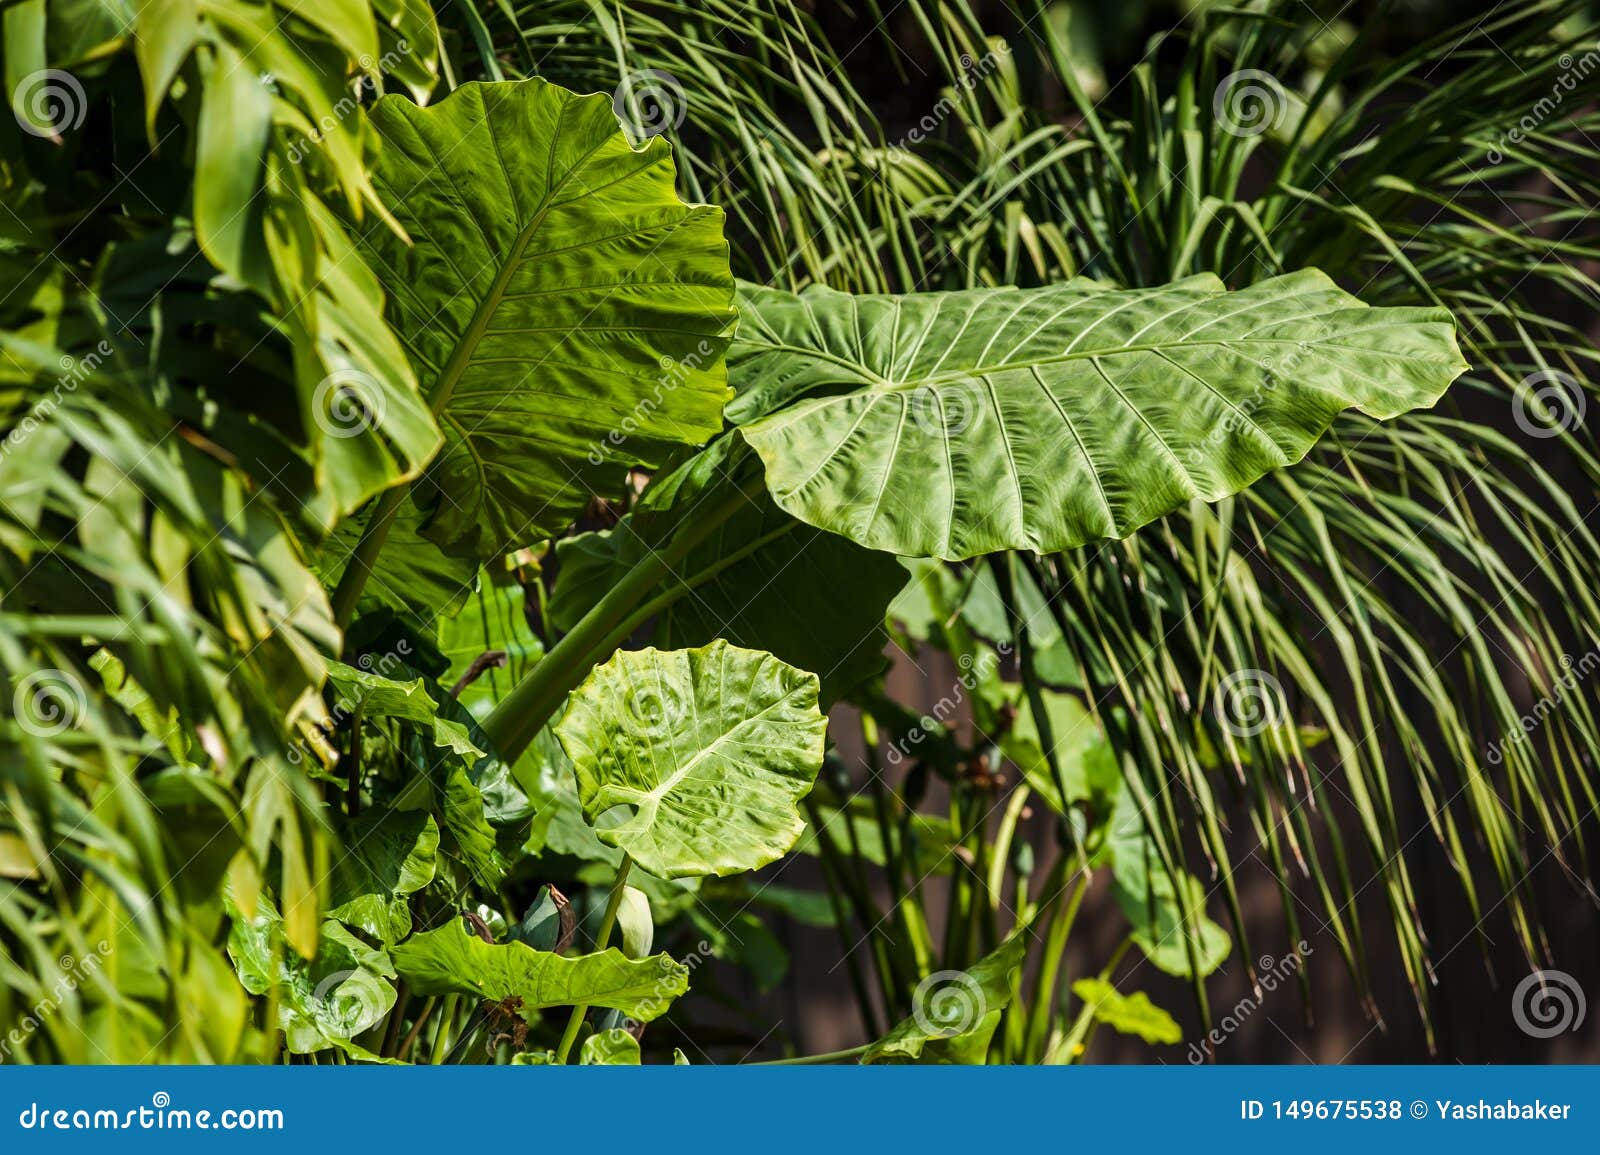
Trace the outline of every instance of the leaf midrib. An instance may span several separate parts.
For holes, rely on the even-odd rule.
[[[511,250],[497,272],[488,292],[478,306],[435,383],[429,399],[430,409],[436,418],[440,416],[471,361],[473,353],[488,331],[488,326],[504,297],[512,275],[524,259],[527,246],[555,204],[557,195],[607,142],[603,140],[571,165],[559,181],[548,188],[537,211],[519,233]],[[512,175],[501,166],[509,185]]]

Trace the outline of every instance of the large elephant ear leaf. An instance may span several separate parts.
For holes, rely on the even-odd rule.
[[[622,849],[652,875],[671,878],[750,871],[772,862],[792,848],[804,827],[795,803],[810,791],[823,758],[826,721],[817,706],[819,679],[762,652],[737,648],[719,640],[703,648],[665,652],[652,649],[618,652],[574,692],[554,731],[575,768],[582,805],[602,841]],[[609,812],[621,807],[633,810],[622,822],[611,823]]]
[[[1231,292],[1208,275],[1153,289],[1113,290],[1085,281],[1035,290],[989,289],[897,296],[854,296],[816,287],[800,295],[751,287],[742,293],[742,329],[728,360],[739,392],[728,413],[764,460],[772,495],[792,515],[868,546],[904,555],[958,560],[1007,549],[1057,551],[1127,534],[1194,499],[1218,500],[1303,457],[1341,411],[1353,407],[1379,419],[1433,404],[1465,366],[1448,312],[1432,308],[1369,308],[1311,269]]]
[[[380,99],[370,115],[383,147],[373,182],[409,235],[409,243],[375,220],[366,230],[362,248],[389,294],[393,327],[404,334],[417,375],[445,433],[445,448],[426,476],[436,504],[425,534],[447,550],[485,558],[557,532],[580,511],[593,492],[615,493],[629,464],[656,465],[673,445],[703,441],[719,429],[727,391],[724,355],[734,319],[733,288],[720,209],[679,201],[669,145],[658,137],[636,151],[625,139],[607,96],[579,96],[537,79],[516,83],[470,83],[426,109],[398,95]]]

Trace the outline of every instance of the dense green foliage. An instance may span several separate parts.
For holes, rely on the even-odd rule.
[[[1575,96],[1561,121],[1526,122],[1592,32],[1568,3],[1522,3],[1381,61],[1357,31],[1284,5],[1196,14],[1135,69],[1120,102],[1091,101],[1059,25],[1028,4],[996,14],[907,0],[945,95],[907,134],[882,123],[813,17],[784,3],[447,5],[414,0],[146,5],[20,0],[4,9],[4,68],[16,115],[0,125],[0,646],[0,1023],[20,1028],[5,1057],[38,1061],[681,1061],[710,954],[773,986],[786,965],[766,917],[835,926],[863,1024],[862,1062],[1075,1061],[1098,1024],[1162,1044],[1182,1034],[1168,1013],[1112,981],[1125,950],[1195,988],[1232,953],[1251,967],[1226,829],[1249,830],[1281,886],[1289,942],[1314,918],[1368,989],[1356,900],[1386,905],[1424,1017],[1429,959],[1394,798],[1415,789],[1475,915],[1502,904],[1530,959],[1541,949],[1527,878],[1547,851],[1580,875],[1600,724],[1576,695],[1519,742],[1521,708],[1596,644],[1600,551],[1568,489],[1600,482],[1581,411],[1595,349],[1565,310],[1592,307],[1598,114]],[[1094,872],[1105,869],[1123,943],[1097,975],[1064,975],[1062,957]],[[932,714],[893,699],[883,675],[891,644],[956,671]],[[1267,122],[1241,125],[1230,82],[1268,72]],[[827,894],[804,891],[768,868],[792,852],[817,858]]]

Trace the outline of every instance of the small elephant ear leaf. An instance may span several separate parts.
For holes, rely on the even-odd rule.
[[[662,878],[728,874],[758,869],[792,849],[804,828],[796,803],[810,791],[822,762],[826,721],[818,708],[819,679],[764,652],[741,649],[719,640],[703,648],[662,652],[654,649],[618,652],[573,693],[554,731],[575,767],[582,807],[601,840],[623,850],[648,872]],[[632,808],[621,822],[609,822],[613,808]]]

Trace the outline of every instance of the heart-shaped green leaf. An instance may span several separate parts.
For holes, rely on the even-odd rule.
[[[438,497],[426,535],[447,549],[484,559],[562,529],[595,492],[615,495],[630,464],[657,464],[670,446],[701,441],[718,431],[727,390],[723,356],[731,329],[733,285],[719,209],[679,201],[669,145],[658,137],[636,150],[628,143],[605,95],[579,96],[536,78],[520,83],[468,83],[428,108],[396,95],[379,100],[369,115],[383,147],[373,182],[411,238],[408,244],[378,221],[367,227],[362,250],[389,294],[393,328],[404,335],[419,380],[445,432],[445,449],[429,470],[424,490]]]
[[[896,554],[957,560],[1007,549],[1052,552],[1131,532],[1194,499],[1216,500],[1239,491],[1268,471],[1300,460],[1340,412],[1352,406],[1380,419],[1433,404],[1465,366],[1448,312],[1430,308],[1368,308],[1313,269],[1228,292],[1213,276],[1192,277],[1158,289],[1112,290],[1084,280],[1038,290],[988,289],[896,296],[853,296],[816,286],[799,295],[755,287],[742,291],[742,325],[728,363],[739,394],[727,411],[766,463],[768,485],[779,504],[803,521]]]
[[[634,808],[621,823],[597,825],[600,839],[627,852],[643,869],[664,878],[751,871],[773,861],[792,848],[804,827],[795,803],[810,791],[823,757],[826,720],[817,708],[819,679],[763,652],[740,649],[719,640],[699,649],[621,651],[595,670],[573,694],[554,730],[575,768],[582,805],[592,823],[617,806]]]

